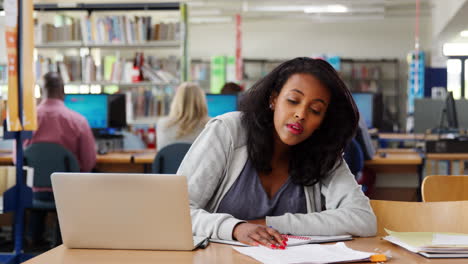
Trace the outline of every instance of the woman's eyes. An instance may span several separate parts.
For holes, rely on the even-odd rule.
[[[314,114],[315,114],[319,115],[321,112],[320,110],[316,110],[312,108],[309,108],[308,111]],[[299,101],[292,99],[287,99],[288,102],[295,105],[299,104]]]
[[[314,114],[319,115],[320,113],[321,112],[314,109],[310,108],[309,107],[309,111]]]

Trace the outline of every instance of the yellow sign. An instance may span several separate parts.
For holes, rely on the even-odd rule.
[[[33,0],[22,0],[23,4],[22,21],[23,32],[22,39],[22,61],[20,65],[24,76],[23,81],[23,129],[28,131],[37,130],[37,114],[36,109],[35,88],[34,62],[33,54],[34,44],[34,34],[29,33],[34,30],[33,5]]]
[[[5,34],[8,62],[8,94],[7,109],[8,113],[7,118],[7,131],[18,131],[23,129],[19,118],[18,105],[18,76],[17,47],[17,28],[18,8],[16,0],[4,0],[5,18]]]
[[[7,131],[33,130],[37,129],[36,106],[34,95],[34,85],[35,83],[33,71],[33,45],[34,43],[33,34],[28,33],[33,31],[33,4],[32,0],[27,0],[23,1],[23,17],[22,26],[23,32],[29,32],[22,35],[22,46],[23,58],[21,62],[18,62],[17,44],[18,36],[18,9],[17,0],[4,0],[5,18],[5,35],[8,58],[8,99],[7,106],[8,110],[7,121]],[[18,99],[18,67],[22,67],[22,72],[24,77],[23,82],[23,109],[22,113],[19,112]],[[23,118],[23,126],[20,121],[20,113]]]

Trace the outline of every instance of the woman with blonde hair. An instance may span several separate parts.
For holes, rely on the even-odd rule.
[[[157,128],[157,149],[159,150],[168,145],[175,143],[192,143],[203,129],[209,119],[204,91],[196,84],[186,82],[181,84],[176,90],[170,109],[169,115],[158,120],[156,130]]]

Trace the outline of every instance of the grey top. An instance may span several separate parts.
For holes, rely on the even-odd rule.
[[[157,143],[157,151],[168,145],[175,143],[193,143],[194,141],[203,129],[206,123],[207,122],[201,122],[198,127],[195,128],[192,132],[185,135],[177,139],[177,134],[179,127],[178,125],[174,125],[169,127],[167,126],[170,121],[169,117],[163,117],[158,120],[156,125]]]
[[[218,239],[232,239],[232,231],[237,224],[245,221],[224,213],[215,213],[221,201],[240,174],[248,158],[246,128],[242,125],[240,112],[231,112],[212,119],[192,145],[181,164],[177,174],[188,177],[188,184],[193,234]],[[303,187],[307,206],[307,214],[297,214],[289,213],[279,216],[269,216],[265,218],[267,226],[272,226],[280,232],[285,234],[304,235],[339,235],[348,234],[356,236],[375,236],[377,228],[376,218],[373,212],[368,199],[363,193],[349,169],[346,163],[342,161],[329,171],[328,175],[317,184]]]
[[[253,167],[251,162],[248,159],[240,175],[221,201],[216,213],[227,213],[238,219],[247,220],[263,219],[267,216],[280,216],[286,213],[307,213],[306,201],[303,187],[292,182],[290,177],[271,198],[266,193],[260,180],[257,172]]]

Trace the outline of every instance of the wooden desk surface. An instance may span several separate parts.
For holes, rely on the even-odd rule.
[[[382,148],[377,150],[377,153],[383,153],[381,152],[388,153],[405,154],[418,154],[418,152],[413,148]]]
[[[96,163],[131,163],[132,159],[132,153],[124,152],[109,152],[109,153],[101,155],[99,153],[97,156]]]
[[[137,164],[152,164],[155,157],[157,153],[156,150],[152,150],[154,151],[150,151],[139,153],[134,153],[133,156],[133,162]]]
[[[12,161],[12,153],[10,152],[0,152],[0,165],[9,165],[13,164]]]
[[[468,160],[468,153],[429,153],[425,155],[428,160]]]
[[[110,152],[106,154],[98,154],[96,158],[97,158],[96,161],[99,165],[99,163],[127,163],[127,164],[132,162],[132,158],[134,155],[138,155],[142,153],[128,151],[130,152]],[[0,164],[5,165],[9,165],[13,164],[12,161],[12,152],[0,152]],[[144,158],[149,159],[153,154],[152,158],[154,159],[155,152],[153,153],[149,152],[145,152],[143,158]],[[140,162],[141,163],[152,163],[152,159],[151,158],[151,162]],[[143,161],[147,160],[143,159]]]
[[[45,263],[52,264],[86,264],[90,263],[97,264],[115,264],[124,263],[143,264],[166,263],[173,263],[177,264],[184,263],[195,263],[199,264],[210,263],[221,263],[225,264],[238,263],[243,263],[247,264],[260,263],[255,260],[239,253],[230,246],[221,244],[211,243],[207,248],[193,251],[148,251],[126,250],[103,250],[81,249],[67,249],[62,245],[53,249],[25,262],[25,264],[41,264]],[[415,264],[450,264],[467,263],[468,259],[428,259],[399,247],[392,244],[377,237],[370,238],[358,238],[352,241],[344,242],[351,248],[357,250],[382,253],[391,250],[392,258],[387,262],[391,264],[406,264],[410,263]]]
[[[409,133],[379,133],[379,139],[388,140],[398,140],[402,141],[409,140],[435,140],[439,138],[439,135],[435,134],[431,134],[415,133],[417,134]]]
[[[380,165],[421,165],[423,161],[422,157],[416,151],[412,150],[393,151],[383,149],[385,150],[379,150],[377,154],[370,160],[365,161],[365,166]],[[381,152],[385,152],[387,156],[382,157],[378,154]]]

